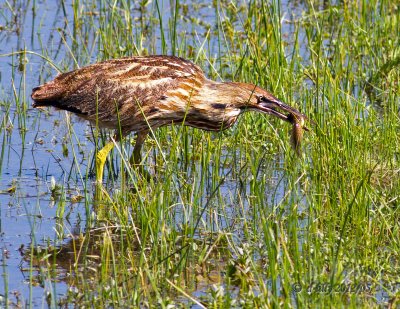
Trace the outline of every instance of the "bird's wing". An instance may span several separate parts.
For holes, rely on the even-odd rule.
[[[172,90],[190,86],[197,87],[201,84],[204,77],[202,70],[191,62],[177,57],[154,56],[150,57],[134,57],[111,60],[95,64],[60,75],[50,82],[38,87],[33,90],[32,97],[35,101],[34,106],[52,106],[73,112],[89,120],[114,123],[136,116],[147,109],[151,109],[159,101],[165,99],[166,93]]]

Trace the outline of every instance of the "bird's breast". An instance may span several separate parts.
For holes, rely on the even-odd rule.
[[[235,110],[223,109],[217,109],[210,107],[212,108],[192,108],[189,110],[185,119],[185,124],[194,127],[206,130],[215,131],[225,130],[230,127],[236,122],[239,112]]]

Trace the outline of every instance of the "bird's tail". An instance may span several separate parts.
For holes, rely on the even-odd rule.
[[[52,81],[50,82],[49,82],[34,88],[32,90],[31,98],[32,98],[34,102],[33,102],[32,106],[36,108],[37,107],[54,106],[58,102],[60,98],[62,98],[64,91],[64,89],[56,84]]]

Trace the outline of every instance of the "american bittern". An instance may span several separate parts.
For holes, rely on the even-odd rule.
[[[206,130],[217,131],[231,127],[241,113],[253,110],[273,115],[293,125],[292,141],[297,151],[298,150],[306,116],[295,109],[283,103],[267,91],[251,84],[232,82],[217,82],[207,79],[201,69],[191,62],[179,57],[161,56],[134,57],[111,60],[91,65],[66,73],[58,75],[54,80],[33,89],[31,97],[34,101],[33,107],[51,106],[71,112],[100,126],[122,131],[116,138],[122,138],[132,131],[138,132],[131,160],[132,164],[139,164],[141,160],[141,148],[149,131],[165,125],[174,124],[182,124]],[[96,180],[102,182],[103,170],[107,155],[115,143],[110,142],[96,154]]]

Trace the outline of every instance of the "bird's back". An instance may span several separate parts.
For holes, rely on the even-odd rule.
[[[168,56],[151,56],[147,57],[132,57],[105,61],[66,73],[58,75],[54,80],[33,89],[32,96],[34,107],[53,106],[57,108],[73,112],[79,116],[94,122],[98,122],[104,126],[114,128],[120,123],[125,131],[140,130],[142,126],[146,126],[143,115],[150,119],[158,111],[163,109],[163,103],[172,95],[179,97],[183,100],[192,92],[196,92],[202,85],[205,79],[204,75],[201,69],[191,62],[178,57]]]

